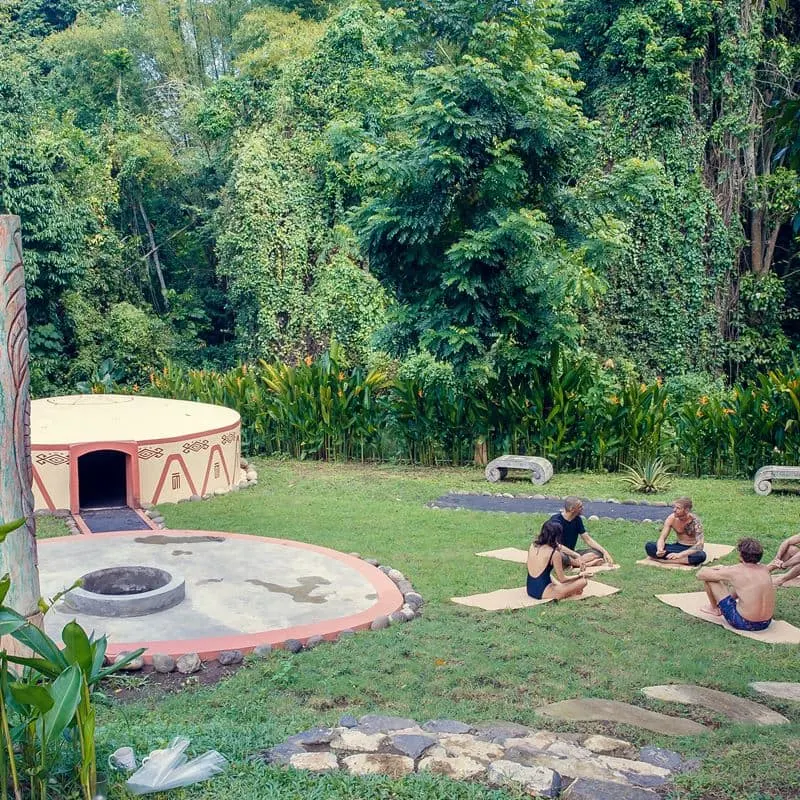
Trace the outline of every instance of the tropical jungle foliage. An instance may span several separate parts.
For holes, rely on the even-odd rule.
[[[235,378],[286,385],[313,373],[332,398],[284,399],[299,417],[332,412],[313,424],[266,405],[252,410],[251,447],[303,454],[463,461],[479,436],[500,446],[546,449],[568,464],[607,468],[633,461],[643,433],[635,427],[622,438],[620,416],[643,381],[653,429],[697,443],[674,463],[702,471],[747,469],[773,447],[791,457],[766,417],[757,445],[723,438],[744,397],[775,410],[771,375],[792,375],[800,294],[796,268],[800,219],[800,6],[780,0],[524,0],[340,0],[138,0],[122,4],[99,0],[7,0],[0,9],[0,211],[21,215],[29,295],[33,389],[39,395],[103,386],[143,387],[152,372],[192,376],[225,373],[207,394],[232,393]],[[580,431],[584,406],[608,423]],[[657,376],[674,386],[664,407]],[[252,393],[234,404],[244,409],[262,401]],[[563,386],[551,386],[554,351]],[[335,342],[336,372],[324,366]]]
[[[763,463],[796,464],[800,458],[800,369],[770,371],[753,382],[699,392],[678,378],[643,383],[633,378],[621,379],[609,368],[598,368],[591,356],[574,357],[553,350],[547,363],[522,378],[464,384],[451,369],[432,359],[417,359],[392,375],[384,368],[346,367],[337,343],[315,360],[310,356],[296,366],[262,360],[254,367],[241,365],[223,373],[169,365],[151,376],[150,394],[227,405],[241,412],[243,449],[251,453],[284,453],[299,458],[393,460],[426,465],[471,463],[476,442],[485,443],[489,459],[504,452],[540,454],[552,460],[559,469],[612,470],[631,466],[638,477],[632,486],[647,491],[665,487],[670,473],[665,464],[694,475],[750,475]]]

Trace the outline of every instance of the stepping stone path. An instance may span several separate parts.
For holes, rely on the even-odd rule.
[[[708,688],[694,685],[660,685],[643,688],[642,691],[646,696],[663,701],[702,706],[717,712],[737,722],[759,725],[775,725],[788,724],[791,720],[765,706],[731,694]]]
[[[753,682],[748,685],[755,691],[762,694],[780,699],[789,700],[800,702],[800,683],[782,682]]]
[[[678,736],[706,733],[708,729],[704,726],[691,720],[673,717],[644,709],[633,705],[617,701],[592,698],[576,698],[548,705],[537,709],[537,712],[556,719],[572,721],[604,721],[627,724],[662,734]]]
[[[295,735],[258,755],[268,763],[319,772],[341,769],[356,775],[382,774],[397,778],[416,772],[428,771],[455,779],[480,781],[491,786],[513,788],[538,797],[561,797],[582,800],[658,800],[660,796],[650,788],[666,786],[675,774],[696,768],[698,761],[685,761],[678,753],[654,747],[639,748],[626,741],[606,736],[548,732],[509,722],[488,723],[472,726],[456,720],[432,720],[421,725],[412,719],[389,716],[365,715],[357,720],[349,715],[341,718],[337,727],[315,728]]]

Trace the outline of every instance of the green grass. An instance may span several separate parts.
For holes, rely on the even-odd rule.
[[[474,552],[505,546],[525,547],[546,516],[431,510],[423,504],[451,489],[483,491],[488,487],[479,469],[423,470],[269,460],[258,462],[259,486],[210,501],[161,507],[169,527],[243,532],[311,542],[380,559],[404,572],[426,599],[423,618],[294,656],[279,652],[266,661],[252,662],[221,684],[100,710],[99,753],[130,743],[142,755],[179,734],[190,736],[194,753],[214,747],[233,760],[232,770],[208,783],[168,795],[172,798],[385,798],[500,798],[506,794],[429,778],[364,780],[335,775],[320,778],[246,762],[249,755],[318,722],[334,723],[342,713],[386,712],[424,720],[442,716],[470,722],[501,719],[552,729],[608,732],[641,744],[656,744],[705,758],[701,771],[681,778],[674,799],[800,797],[800,707],[752,695],[746,684],[756,680],[797,681],[800,667],[797,647],[763,645],[691,618],[654,600],[657,592],[698,590],[695,574],[635,567],[645,540],[656,537],[658,526],[602,520],[589,524],[590,533],[607,546],[623,568],[600,579],[623,589],[617,596],[501,613],[488,613],[451,604],[449,597],[520,585],[524,575],[521,565],[475,557]],[[797,493],[757,497],[748,481],[676,479],[667,498],[691,494],[710,541],[733,544],[742,534],[760,537],[770,557],[783,537],[793,532],[800,505]],[[578,696],[611,698],[691,718],[715,728],[708,736],[679,738],[662,737],[625,726],[572,723],[560,725],[536,715],[538,705]],[[696,683],[760,700],[789,717],[794,724],[778,728],[731,727],[711,711],[646,699],[639,691],[643,686],[674,682]],[[556,475],[543,491],[557,496],[572,493],[591,498],[630,498],[619,475]],[[777,616],[800,627],[800,590],[780,590]],[[524,494],[540,491],[527,482],[510,481],[491,489]],[[110,797],[127,797],[118,783]]]
[[[37,539],[53,538],[54,537],[69,535],[69,530],[64,519],[49,515],[44,515],[36,518],[36,535]]]

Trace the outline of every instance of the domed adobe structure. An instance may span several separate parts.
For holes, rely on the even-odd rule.
[[[196,402],[137,396],[99,394],[64,396],[34,400],[31,405],[31,453],[33,468],[33,487],[36,509],[67,509],[76,515],[83,509],[170,502],[229,489],[240,480],[240,415],[229,408]]]

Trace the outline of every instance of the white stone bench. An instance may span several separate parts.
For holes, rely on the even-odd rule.
[[[763,496],[769,495],[772,491],[772,480],[800,480],[800,467],[768,465],[759,469],[754,477],[754,488],[756,493]]]
[[[546,483],[553,477],[553,467],[550,461],[544,458],[514,455],[504,455],[490,461],[485,469],[485,475],[488,481],[494,483],[505,478],[509,469],[531,470],[531,482],[539,486]]]

